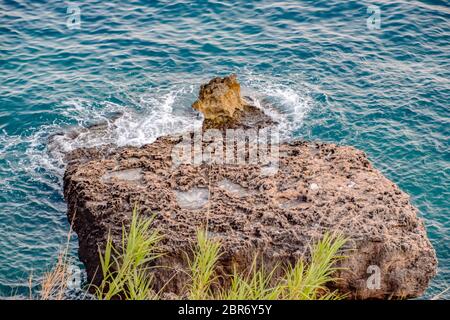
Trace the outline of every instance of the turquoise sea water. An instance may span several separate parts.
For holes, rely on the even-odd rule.
[[[439,272],[424,297],[429,298],[450,286],[449,228],[450,124],[450,5],[448,1],[265,1],[238,0],[230,1],[79,1],[80,25],[76,28],[77,19],[68,21],[68,3],[63,1],[5,1],[0,2],[0,295],[28,294],[28,278],[32,272],[34,285],[55,260],[58,250],[65,243],[69,227],[62,191],[63,159],[64,153],[78,147],[109,143],[140,145],[151,142],[159,135],[201,121],[189,106],[196,98],[199,85],[214,76],[237,73],[245,91],[262,99],[269,99],[275,108],[270,111],[279,120],[286,136],[352,145],[365,151],[376,167],[408,193],[426,223],[428,234],[439,258]],[[102,136],[82,135],[75,141],[60,141],[49,149],[48,139],[52,134],[106,119],[118,111],[124,115]],[[380,28],[367,27],[367,19],[373,14],[366,10],[371,4],[379,7],[381,21]],[[76,257],[77,241],[75,236],[71,240],[71,255]]]

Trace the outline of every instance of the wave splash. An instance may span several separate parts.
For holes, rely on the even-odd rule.
[[[138,147],[152,142],[161,135],[176,134],[186,131],[200,128],[202,124],[202,117],[190,108],[191,102],[195,100],[197,92],[196,86],[190,84],[168,89],[164,92],[158,92],[142,94],[133,104],[129,105],[106,101],[100,103],[79,98],[63,102],[59,112],[61,117],[67,119],[62,123],[56,123],[42,126],[30,135],[12,136],[5,134],[0,136],[0,151],[10,157],[21,150],[25,150],[25,157],[10,159],[9,166],[22,168],[26,174],[42,182],[46,181],[55,190],[60,189],[65,168],[65,157],[69,152],[82,147],[94,147],[106,145],[124,146],[129,145]],[[244,75],[241,80],[243,94],[251,97],[255,104],[278,122],[281,139],[287,139],[292,136],[293,131],[302,126],[305,118],[314,105],[304,86],[291,86],[261,77]]]

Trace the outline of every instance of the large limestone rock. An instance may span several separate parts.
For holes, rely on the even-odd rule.
[[[122,224],[128,225],[133,207],[137,205],[144,216],[156,215],[152,227],[159,229],[164,238],[162,245],[166,255],[158,261],[157,265],[169,265],[171,269],[155,268],[155,286],[171,294],[182,295],[187,278],[182,270],[186,267],[185,252],[189,252],[197,229],[207,223],[210,236],[220,240],[222,244],[223,254],[220,260],[220,269],[223,274],[231,273],[234,264],[243,271],[249,265],[257,253],[268,267],[277,262],[290,263],[299,258],[309,258],[309,244],[319,239],[325,232],[340,232],[349,238],[347,257],[342,263],[343,271],[336,275],[342,279],[333,285],[353,298],[404,298],[421,296],[436,271],[436,258],[421,219],[417,217],[417,210],[409,203],[409,197],[371,165],[364,152],[345,146],[313,142],[295,141],[279,145],[279,166],[251,164],[218,164],[210,163],[173,165],[173,150],[183,140],[179,136],[158,138],[154,143],[141,147],[78,149],[67,157],[69,162],[64,179],[64,193],[68,203],[68,216],[79,238],[79,255],[86,267],[89,278],[96,284],[99,280],[98,247],[103,248],[109,231],[116,242],[120,241]],[[370,276],[379,271],[380,287]],[[212,109],[206,108],[205,118]],[[233,115],[223,110],[223,115]]]

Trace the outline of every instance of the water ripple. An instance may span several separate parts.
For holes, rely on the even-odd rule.
[[[139,145],[153,141],[158,135],[201,124],[201,119],[190,108],[200,84],[213,76],[238,72],[245,92],[270,105],[266,111],[281,122],[284,135],[352,145],[364,150],[377,167],[409,194],[426,222],[428,234],[439,255],[439,273],[425,296],[429,297],[448,287],[450,277],[449,262],[449,135],[450,68],[448,63],[450,48],[450,10],[446,1],[378,1],[382,19],[380,30],[368,30],[366,23],[368,1],[288,0],[282,2],[237,0],[227,1],[126,1],[87,1],[81,4],[81,29],[68,29],[67,24],[67,3],[63,1],[1,1],[0,52],[0,205],[0,295],[26,294],[28,273],[41,274],[55,259],[55,253],[64,241],[68,228],[61,188],[65,152],[81,146],[91,146],[108,143]],[[66,140],[61,133],[102,121],[108,123],[108,130],[99,136],[85,131],[76,140]],[[122,114],[112,125],[111,116]],[[76,256],[76,238],[71,252]],[[48,141],[52,136],[55,143],[49,147]]]

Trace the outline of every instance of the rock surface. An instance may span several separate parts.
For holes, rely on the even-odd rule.
[[[208,83],[201,86],[197,102],[193,103],[192,108],[202,113],[204,117],[203,129],[220,128],[253,127],[258,127],[255,121],[260,124],[261,127],[272,123],[271,119],[258,109],[253,106],[247,101],[241,97],[240,85],[235,74],[223,78],[217,77],[213,79]]]
[[[236,110],[243,109],[244,104],[241,98],[240,85],[235,74],[224,78],[219,77],[212,79],[208,84],[201,85],[198,100],[191,106],[195,109],[203,113],[205,119],[214,119],[222,117],[232,118]]]
[[[342,279],[334,285],[343,292],[349,292],[352,298],[400,298],[421,296],[436,271],[436,257],[416,210],[409,202],[409,197],[371,165],[364,152],[349,147],[322,143],[298,141],[279,144],[279,166],[269,175],[270,166],[245,164],[235,165],[209,163],[172,165],[172,149],[182,141],[180,136],[168,136],[157,139],[154,143],[140,147],[77,149],[68,156],[69,163],[64,178],[64,193],[68,203],[68,216],[79,239],[79,255],[86,267],[89,279],[96,283],[100,280],[97,270],[99,265],[98,247],[103,248],[109,231],[116,242],[120,240],[122,225],[129,222],[133,207],[137,205],[142,215],[155,216],[153,227],[159,229],[164,236],[163,249],[167,254],[156,263],[169,266],[173,269],[155,269],[155,289],[163,288],[170,295],[181,295],[187,279],[182,270],[186,267],[185,252],[189,252],[197,229],[207,223],[210,236],[221,240],[223,252],[220,262],[220,271],[228,275],[234,265],[244,271],[257,253],[268,267],[277,262],[291,263],[300,258],[308,259],[310,243],[319,239],[327,231],[337,231],[349,238],[347,249],[352,249],[341,265],[345,269],[336,275]],[[232,120],[237,108],[245,116],[246,110],[234,104],[240,100],[232,93],[226,99],[218,98],[217,103],[224,104],[234,101],[220,113]],[[205,102],[210,94],[208,85],[201,88],[200,103],[193,104],[206,115],[219,107]],[[228,95],[231,86],[214,78],[212,88],[219,88],[219,94],[212,93],[213,97]],[[370,273],[380,271],[380,288],[367,286]],[[257,119],[266,119],[264,113],[254,110]],[[255,122],[262,127],[265,121]]]

